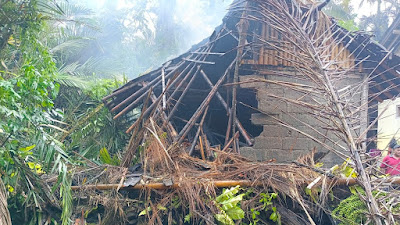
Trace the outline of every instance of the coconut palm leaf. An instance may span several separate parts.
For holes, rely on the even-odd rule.
[[[88,89],[90,87],[89,82],[83,79],[78,76],[66,75],[58,75],[55,80],[57,82],[62,85],[69,87],[75,87],[84,90]]]
[[[61,42],[61,43],[51,48],[50,51],[53,53],[74,54],[72,53],[77,52],[79,51],[88,45],[88,41],[89,43],[92,39],[84,37],[75,37],[75,35],[73,39],[70,38]]]

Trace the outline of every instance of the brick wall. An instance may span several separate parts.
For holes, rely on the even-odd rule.
[[[253,124],[263,126],[263,132],[255,138],[253,147],[241,147],[241,154],[256,160],[268,160],[273,158],[280,162],[290,162],[296,159],[300,156],[309,153],[314,147],[317,151],[328,153],[326,149],[305,134],[310,135],[331,146],[336,146],[331,142],[337,142],[344,145],[333,131],[329,131],[325,129],[321,117],[312,114],[318,112],[294,103],[293,100],[300,100],[305,103],[314,104],[317,102],[322,103],[326,103],[325,97],[320,95],[294,90],[289,87],[268,82],[241,83],[241,88],[250,88],[256,90],[259,113],[252,114],[251,121]],[[300,78],[296,72],[280,68],[281,75],[271,75],[275,73],[269,69],[269,72],[261,72],[257,74],[243,76],[239,77],[241,81],[249,81],[259,79],[263,79],[271,81],[281,81],[316,86],[308,80],[304,78]],[[361,96],[358,90],[351,90],[352,84],[358,84],[361,80],[361,75],[355,72],[352,76],[334,84],[344,92],[351,93],[352,98],[346,98],[355,106],[359,106]],[[341,158],[329,152],[322,161],[326,167],[341,163]],[[293,127],[299,131],[280,125],[277,120],[282,121],[288,125]],[[332,141],[325,140],[324,135],[328,136]],[[354,115],[356,122],[359,115]]]

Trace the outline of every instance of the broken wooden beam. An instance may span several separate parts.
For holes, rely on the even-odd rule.
[[[237,131],[233,136],[226,144],[224,148],[222,150],[223,152],[227,150],[234,140],[238,138],[239,136],[239,131]]]

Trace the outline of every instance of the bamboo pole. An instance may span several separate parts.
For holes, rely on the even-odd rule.
[[[193,71],[193,70],[196,66],[196,64],[190,64],[192,65],[190,69],[180,82],[176,88],[175,86],[175,89],[168,98],[166,104],[167,105],[169,105],[172,100],[181,87],[184,85],[185,81],[189,78]]]
[[[182,142],[200,115],[204,110],[205,108],[210,102],[212,98],[215,94],[217,90],[222,83],[225,79],[231,68],[236,61],[234,59],[225,71],[224,75],[218,80],[214,87],[210,92],[206,98],[204,100],[188,122],[183,128],[180,132],[177,138],[178,139],[178,143],[182,143]]]
[[[151,113],[155,106],[159,104],[159,102],[161,99],[161,97],[165,95],[165,92],[158,97],[156,102],[149,106],[149,107],[146,111],[142,113],[144,118],[150,114],[148,113]],[[169,83],[167,87],[166,86],[166,90],[168,90],[170,86],[174,85],[179,79],[177,79],[181,77],[180,76],[176,78],[176,79]],[[129,133],[136,125],[136,124],[140,122],[138,119],[135,123],[130,126],[126,132],[127,133]],[[166,121],[168,121],[170,120],[169,116]],[[189,74],[186,74],[186,76],[189,76]],[[163,124],[163,126],[165,125],[167,124]],[[183,74],[182,72],[181,75]]]
[[[288,50],[288,49],[286,45],[286,44],[283,46],[279,46],[283,49],[281,50],[282,52],[282,57],[281,61],[283,66],[285,67],[288,66],[288,60],[287,62],[288,56],[287,52]],[[281,41],[281,43],[284,42],[286,42],[286,39],[282,36],[281,36],[284,41]]]
[[[227,142],[222,150],[223,152],[227,150],[234,140],[238,138],[239,134],[239,132],[236,132],[234,136],[233,134],[233,137]]]
[[[171,123],[167,119],[166,113],[158,106],[157,109],[161,114],[161,118],[164,123],[167,123],[167,128],[172,136],[173,137],[177,136],[178,133],[177,132]],[[152,102],[155,103],[156,103],[157,99],[156,95],[152,91],[151,98]],[[165,96],[164,94],[163,96]]]
[[[126,131],[127,134],[131,132],[136,126],[152,112],[156,105],[157,107],[162,97],[163,93],[156,99],[156,101],[149,106],[144,112],[142,110],[141,117],[141,118],[136,120]]]
[[[170,103],[174,98],[174,97],[178,92],[180,88],[184,85],[186,80],[189,78],[192,73],[194,68],[196,68],[196,63],[192,63],[189,65],[193,65],[190,68],[189,72],[185,75],[178,85],[172,93],[168,98],[166,104],[167,105],[171,104]],[[198,65],[195,73],[185,88],[183,93],[181,94],[180,99],[183,98],[191,85],[197,72],[198,72],[200,66]],[[180,103],[180,101],[178,100],[174,105],[173,109],[172,109],[167,117],[166,121],[170,121],[171,118]],[[201,56],[196,56],[196,59],[203,60],[208,56],[206,55],[199,55]],[[208,52],[212,49],[213,45],[212,45],[204,49]],[[166,123],[164,122],[162,127],[166,127]],[[156,113],[155,117],[157,117],[159,113]],[[184,70],[186,73],[186,69],[190,67],[189,66]],[[175,84],[174,82],[172,85]]]
[[[245,139],[247,144],[250,146],[254,145],[253,144],[249,135],[248,134],[248,133],[244,128],[240,121],[236,118],[235,117],[235,122],[240,132]],[[216,95],[220,102],[226,110],[228,115],[231,116],[231,110],[228,105],[227,103],[219,92],[217,90]],[[214,86],[211,81],[202,69],[200,72],[205,80],[211,88],[211,90]],[[229,132],[228,135],[226,136],[229,136]],[[227,129],[230,130],[230,129],[231,128]],[[229,138],[230,137],[226,138],[229,139]],[[227,139],[226,141],[228,141]]]
[[[328,92],[331,96],[332,103],[333,103],[338,113],[338,117],[344,129],[343,133],[345,134],[352,158],[356,166],[356,170],[360,175],[360,179],[359,183],[363,186],[366,194],[366,203],[372,214],[372,218],[377,225],[381,225],[382,222],[379,216],[381,213],[377,202],[373,195],[370,182],[370,178],[367,174],[363,165],[357,146],[355,142],[348,122],[346,118],[343,106],[340,102],[340,100],[334,87],[326,71],[325,70],[322,74],[325,81],[327,85]],[[318,61],[320,68],[323,68],[323,62]]]
[[[202,127],[201,128],[201,134],[203,142],[205,147],[205,151],[206,157],[210,157],[211,155],[211,151],[209,142],[207,138],[207,136]]]
[[[264,182],[256,182],[248,180],[219,180],[217,181],[209,181],[209,183],[218,188],[224,188],[233,187],[238,185],[242,187],[251,187],[264,186]],[[181,187],[180,183],[175,183],[170,186],[166,186],[162,183],[149,183],[147,184],[137,184],[133,186],[128,186],[122,185],[121,190],[133,190],[150,189],[159,190],[172,189],[176,189]],[[90,190],[116,190],[121,184],[96,184],[94,185],[71,186],[71,191]],[[327,182],[329,185],[336,186],[353,186],[359,184],[357,179],[351,178],[335,178],[333,179],[328,179]],[[393,184],[400,184],[400,178],[391,178],[386,182]],[[302,185],[307,185],[313,181],[312,179],[308,180],[304,180]],[[199,181],[193,181],[193,184],[197,184]]]
[[[110,98],[114,97],[128,90],[137,84],[138,83],[134,82],[130,84],[128,83],[124,86],[126,87],[120,87],[122,88],[118,89],[109,95],[104,97],[102,100],[104,102]],[[148,76],[151,76],[157,73],[160,69],[158,69],[153,72]],[[108,103],[105,104],[108,105]],[[145,76],[147,75],[142,75]]]
[[[193,62],[203,64],[208,64],[213,65],[216,63],[214,62],[210,62],[201,60],[197,60],[185,58],[182,59],[186,61]]]
[[[237,25],[237,29],[239,33],[239,38],[237,51],[236,58],[234,74],[233,78],[233,82],[234,84],[232,88],[232,120],[234,120],[232,124],[232,134],[236,134],[236,123],[235,123],[237,116],[237,91],[239,79],[239,71],[243,53],[245,43],[246,43],[247,32],[249,25],[249,21],[243,18],[245,18],[247,13],[247,4],[249,3],[245,2],[244,10],[242,14],[242,19],[241,18]],[[237,153],[240,150],[235,147],[234,147]]]
[[[154,83],[155,85],[155,86],[161,83],[161,76],[158,76],[147,85],[143,87],[137,91],[120,103],[111,109],[112,113],[130,102],[139,95],[146,91],[148,92],[148,87],[153,86]],[[168,78],[176,72],[185,62],[182,61],[182,62],[178,64],[175,69],[174,69],[165,76],[166,80]],[[146,96],[145,94],[144,96]]]
[[[227,125],[225,136],[225,140],[224,145],[226,145],[228,143],[230,135],[232,123],[232,113],[231,108],[228,108],[228,116],[229,114]]]
[[[274,46],[274,50],[273,48],[272,53],[273,65],[276,66],[278,65],[278,60],[279,60],[277,56],[278,56],[278,52],[276,48],[275,47],[278,40],[276,39],[278,39],[277,34],[277,30],[275,28],[271,28],[272,35]]]
[[[209,108],[209,107],[208,105],[204,113],[203,114],[202,118],[197,131],[193,142],[189,151],[189,155],[192,155],[196,144],[200,134],[201,128],[202,127]]]
[[[194,74],[191,78],[189,82],[186,86],[184,90],[177,101],[174,105],[174,106],[170,112],[167,118],[167,122],[168,120],[169,122],[175,113],[182,100],[186,95],[186,94],[189,90],[195,79],[200,69],[200,66],[197,66],[197,68]],[[170,101],[171,100],[173,95],[172,94],[168,101]]]
[[[180,188],[181,185],[178,183],[174,183],[174,184],[170,186],[166,186],[162,183],[151,183],[147,184],[137,184],[133,186],[127,186],[123,185],[120,189],[121,190],[132,190],[151,189],[160,190],[171,189],[175,189]],[[233,187],[238,185],[242,187],[248,187],[254,185],[254,182],[253,182],[246,180],[224,180],[222,181],[210,181],[211,184],[218,188],[222,188]],[[71,185],[71,190],[75,191],[91,189],[100,190],[116,190],[120,184],[99,184],[95,185],[72,186]],[[197,183],[199,181],[197,181],[193,183]],[[257,184],[260,185],[262,184]]]
[[[118,118],[129,111],[130,110],[137,106],[144,97],[149,91],[149,89],[146,89],[144,93],[133,102],[130,104],[115,116],[114,115],[113,119],[117,119]],[[167,85],[169,86],[165,88],[168,89],[168,87],[173,86],[176,82],[178,82],[183,75],[190,66],[192,64],[188,64],[184,69],[170,84]],[[155,87],[161,84],[162,80],[159,80],[158,82],[153,85]],[[116,110],[117,106],[121,107],[120,106],[123,102],[120,103],[120,104],[115,107],[110,111],[114,112]],[[172,75],[170,73],[166,75],[164,79],[165,79]],[[146,87],[147,87],[152,84],[149,83]],[[164,94],[166,93],[164,92],[163,92]],[[126,101],[125,99],[124,103]]]
[[[135,107],[141,103],[144,98],[145,97],[147,96],[150,90],[148,89],[140,96],[131,103],[121,111],[113,117],[114,120],[119,118],[119,117],[123,115],[129,110]],[[111,112],[114,112],[116,110],[118,105],[111,109]],[[119,105],[118,109],[120,107]]]
[[[197,68],[194,75],[191,78],[189,82],[186,86],[184,90],[181,95],[177,101],[174,105],[173,109],[169,112],[169,114],[167,118],[167,121],[171,121],[170,120],[174,114],[182,100],[186,94],[189,90],[195,79],[200,68],[200,65],[197,65]],[[168,105],[173,98],[174,100],[174,97],[179,89],[184,83],[192,72],[193,70],[196,66],[196,63],[190,70],[187,75],[173,92],[167,101],[167,103]],[[212,49],[214,45],[212,44],[205,49],[206,52],[210,52]],[[200,56],[199,55],[199,60],[204,60],[209,55],[205,54]],[[165,123],[162,125],[165,126]]]
[[[205,161],[206,160],[205,156],[203,143],[202,138],[202,136],[197,137],[199,138],[200,151],[202,159]],[[201,130],[200,126],[199,129]]]
[[[134,141],[136,140],[140,140],[142,139],[144,134],[143,130],[139,130],[139,125],[133,132],[129,141],[127,149],[123,158],[121,161],[120,165],[123,167],[129,167],[129,166],[132,162],[132,160],[137,148],[140,144],[140,141]],[[139,118],[138,117],[138,121],[142,121],[143,117],[143,112],[146,110],[148,101],[150,98],[150,94],[146,99],[142,109],[142,112]],[[152,90],[152,87],[149,88]]]
[[[166,86],[165,81],[165,68],[163,67],[161,72],[162,80],[162,91],[164,94],[165,90]],[[166,108],[166,96],[165,93],[162,98],[162,110],[165,110]]]

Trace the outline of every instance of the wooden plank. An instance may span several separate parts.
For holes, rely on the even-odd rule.
[[[266,39],[265,38],[265,32],[266,26],[265,28],[265,23],[262,23],[262,28],[260,36],[261,38],[263,40],[260,41],[261,45],[259,57],[259,63],[257,64],[264,64],[264,45],[263,41],[261,41]]]
[[[271,64],[275,66],[277,65],[277,58],[276,60],[277,51],[273,48],[272,47],[271,54]],[[271,27],[271,39],[274,45],[275,43],[276,45],[276,31],[275,29]]]
[[[191,59],[187,58],[183,58],[183,60],[187,61],[192,62],[203,64],[208,64],[213,65],[216,63],[214,62],[204,61]]]
[[[266,40],[268,44],[267,46],[267,50],[265,51],[266,55],[266,60],[264,60],[264,64],[269,65],[273,64],[272,63],[271,54],[271,52],[269,44],[271,40],[270,27],[271,26],[267,26],[266,29]]]
[[[205,55],[203,54],[208,55],[217,55],[222,56],[226,54],[226,53],[211,52],[198,52],[194,51],[196,52],[192,52],[190,53],[197,54],[202,54]]]

